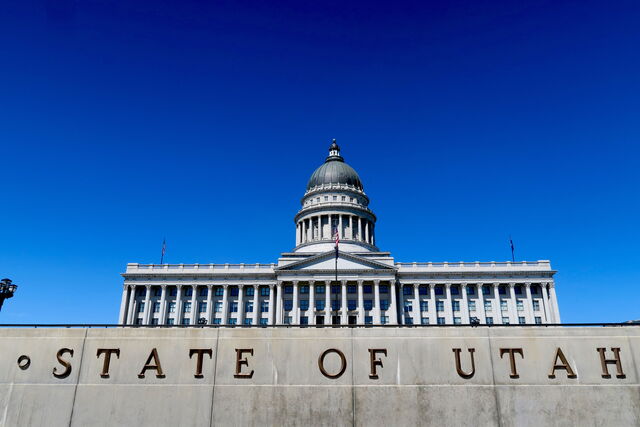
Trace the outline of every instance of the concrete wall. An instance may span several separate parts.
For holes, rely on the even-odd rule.
[[[339,329],[332,328],[172,329],[0,329],[0,426],[168,425],[179,426],[240,425],[472,425],[531,426],[557,425],[640,426],[640,327],[604,328],[433,327],[429,328]],[[318,365],[319,356],[329,348],[343,352],[347,365],[341,377],[333,379],[322,375]],[[598,348],[605,347],[607,359],[614,359],[612,348],[618,348],[624,378],[613,363],[606,365],[612,377],[605,379]],[[113,354],[108,379],[101,376],[105,356],[97,357],[98,348],[120,349],[119,359]],[[165,377],[159,378],[156,370],[146,370],[144,379],[138,376],[155,347]],[[189,349],[212,349],[211,356],[204,355],[201,378],[195,378],[196,356],[189,358]],[[252,378],[236,377],[237,349],[253,349],[253,356],[244,353],[248,365],[240,365],[241,376],[253,371]],[[341,370],[339,354],[332,352],[325,357],[324,369],[331,375]],[[570,379],[566,369],[556,369],[554,378],[548,377],[554,365],[563,363],[556,355],[560,347],[576,377]],[[386,349],[387,355],[375,353],[384,366],[376,366],[378,378],[371,378],[370,349]],[[520,348],[524,356],[515,355],[517,377],[513,377],[508,353],[500,357],[501,348]],[[466,379],[456,372],[455,348],[460,348],[461,374],[472,374],[469,349],[473,349],[475,372]],[[72,365],[67,378],[54,377],[67,371],[55,356],[63,347],[74,351],[60,356]],[[29,356],[30,364],[25,370],[18,367],[19,356]]]

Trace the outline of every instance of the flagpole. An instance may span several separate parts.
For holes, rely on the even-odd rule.
[[[162,265],[163,264],[163,260],[166,248],[166,239],[163,239],[163,244],[161,252],[161,260],[160,264]]]
[[[514,251],[514,247],[513,242],[511,236],[510,237],[510,244],[512,256],[512,262],[515,262]]]

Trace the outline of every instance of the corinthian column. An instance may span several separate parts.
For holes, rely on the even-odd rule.
[[[396,302],[396,280],[390,280],[390,291],[391,305],[388,311],[390,313],[389,318],[390,319],[389,323],[392,325],[397,325],[398,308]]]
[[[358,324],[363,325],[365,324],[365,314],[363,294],[363,283],[362,279],[357,281],[358,303],[358,307],[357,305],[358,313]]]

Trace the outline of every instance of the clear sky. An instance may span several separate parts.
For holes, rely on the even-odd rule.
[[[324,161],[331,138],[337,138],[346,160],[359,172],[377,218],[377,244],[400,261],[497,261],[510,259],[509,234],[514,238],[517,260],[550,259],[554,268],[561,314],[564,322],[614,322],[640,318],[639,144],[640,140],[640,4],[636,1],[422,1],[364,2],[190,1],[29,0],[3,3],[0,13],[0,178],[0,274],[20,285],[16,297],[4,303],[0,322],[116,322],[126,262],[159,262],[162,239],[167,238],[167,263],[275,262],[280,252],[291,250],[296,240],[293,219],[310,174]]]

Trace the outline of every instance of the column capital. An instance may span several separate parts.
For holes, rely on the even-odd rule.
[[[326,286],[330,286],[332,281],[330,280],[325,280],[324,282]]]
[[[340,281],[342,286],[346,286],[348,281],[349,280],[342,280]]]
[[[380,280],[376,280],[378,279],[374,280],[373,281],[376,286],[379,286],[380,282]]]
[[[147,288],[145,289],[149,290],[150,289],[152,285],[148,284],[144,286]]]
[[[294,286],[297,286],[299,282],[298,280],[295,280],[291,281]]]
[[[246,284],[239,284],[237,285],[239,289],[243,289],[245,285]]]
[[[451,283],[445,283],[445,287],[448,289],[450,289],[453,284]]]
[[[510,288],[514,288],[516,284],[515,282],[509,282],[508,284]]]
[[[524,285],[528,288],[533,284],[530,282],[525,282]]]
[[[271,290],[275,288],[273,287],[277,286],[273,283],[272,283],[268,284],[268,285]]]
[[[285,281],[279,280],[278,280],[276,284],[277,287],[281,287],[284,282]]]
[[[362,286],[364,281],[365,280],[357,280],[357,282],[358,286]]]

